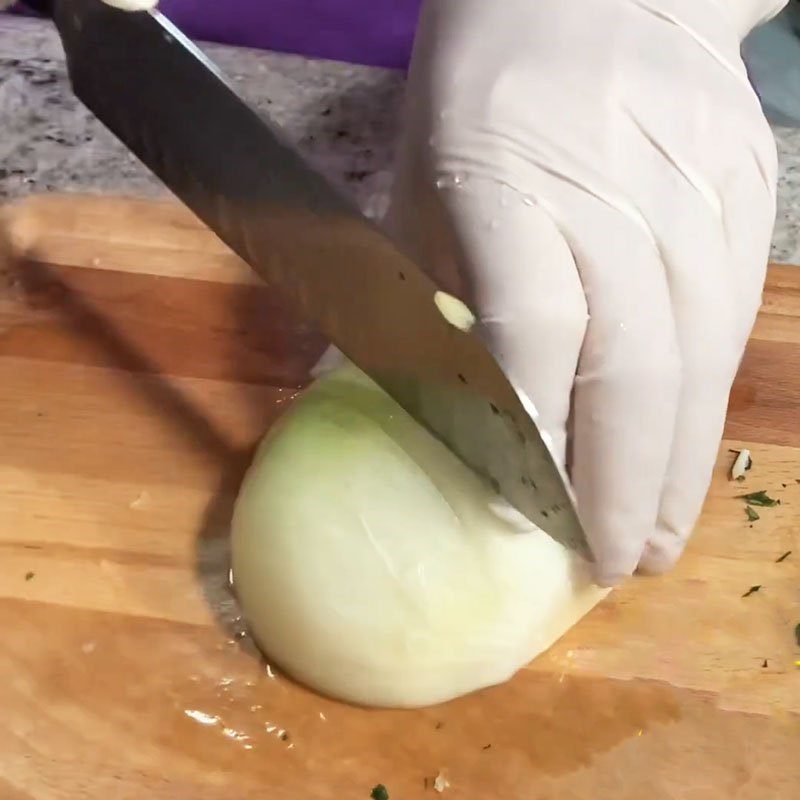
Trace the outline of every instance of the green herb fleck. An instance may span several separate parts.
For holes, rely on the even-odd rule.
[[[751,595],[759,591],[762,587],[762,585],[753,585],[741,596],[744,598],[748,597]]]
[[[775,563],[780,563],[787,559],[791,554],[793,552],[790,550],[791,551],[787,551],[777,558]]]
[[[800,623],[798,623],[795,628],[795,637],[798,647],[800,647]]]
[[[752,522],[759,520],[760,518],[759,514],[749,505],[745,507],[745,512],[749,521]]]
[[[25,577],[25,581],[29,581],[31,580],[35,577],[35,573],[31,571],[26,573]]]
[[[387,788],[382,784],[378,784],[371,790],[370,797],[374,800],[389,800],[389,794]]]
[[[759,491],[739,496],[738,499],[742,499],[751,505],[762,507],[773,507],[779,505],[780,501],[772,498],[768,496],[765,490]]]

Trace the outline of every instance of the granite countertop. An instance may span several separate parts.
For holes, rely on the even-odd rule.
[[[70,92],[61,45],[51,25],[36,20],[3,18],[0,27],[0,198],[14,198],[47,191],[97,192],[156,197],[167,193],[156,179],[86,111]],[[347,187],[368,215],[378,217],[385,211],[391,179],[392,152],[398,127],[403,87],[403,75],[389,70],[220,46],[209,45],[206,50],[254,105],[269,112],[308,157],[331,178]],[[800,130],[775,127],[780,163],[778,213],[772,251],[774,261],[800,264]]]

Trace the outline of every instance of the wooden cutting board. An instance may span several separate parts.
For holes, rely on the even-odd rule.
[[[227,586],[227,525],[235,492],[255,441],[289,402],[324,345],[189,213],[172,204],[54,195],[6,208],[7,245],[0,278],[0,791],[1,800],[70,798],[336,800],[368,798],[374,784],[384,783],[392,800],[436,797],[431,781],[441,770],[451,783],[444,796],[480,800],[798,798],[800,791],[800,652],[795,636],[800,608],[800,268],[772,267],[765,304],[733,395],[727,434],[703,520],[679,568],[664,578],[631,580],[508,684],[421,712],[355,709],[317,696],[267,668],[245,637]],[[782,500],[751,525],[736,495],[761,488]],[[744,484],[729,483],[730,448],[750,446],[756,463]]]

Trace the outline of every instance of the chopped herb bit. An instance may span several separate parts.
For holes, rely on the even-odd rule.
[[[762,587],[762,585],[753,585],[741,596],[744,598],[748,597],[751,595],[759,591]]]
[[[34,572],[30,571],[26,573],[25,577],[25,581],[29,581],[34,578],[35,574]]]
[[[795,628],[795,637],[798,647],[800,647],[800,623],[798,623]]]
[[[484,750],[488,750],[492,747],[491,743],[485,745],[481,748]]]
[[[752,505],[762,507],[772,507],[779,505],[780,501],[772,498],[768,496],[765,490],[759,491],[739,496],[738,499],[742,499]]]
[[[768,660],[766,659],[764,659],[762,663],[762,668],[768,668]]]
[[[749,521],[752,522],[759,520],[760,518],[759,514],[749,505],[745,507],[745,512]]]
[[[389,800],[389,794],[387,788],[382,784],[378,784],[371,790],[370,797],[374,800]]]
[[[775,563],[780,563],[787,559],[791,554],[793,552],[790,550],[791,551],[787,551],[777,558]]]

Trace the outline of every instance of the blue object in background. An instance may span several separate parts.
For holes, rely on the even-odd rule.
[[[743,53],[751,80],[759,95],[766,115],[771,123],[800,128],[800,3],[793,0],[785,10],[774,20],[751,33],[743,44]]]

